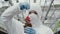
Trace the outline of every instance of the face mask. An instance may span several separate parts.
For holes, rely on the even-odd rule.
[[[25,18],[28,14],[29,9],[28,12],[25,8],[23,11],[22,9],[22,16]]]
[[[26,9],[24,9],[23,11],[22,9],[22,14],[23,18],[24,18],[26,11]]]
[[[31,22],[31,23],[33,27],[37,27],[42,24],[42,23],[39,18],[38,15],[36,15],[33,13],[29,15]]]
[[[17,19],[20,19],[18,20],[24,23],[26,22],[24,21],[26,10],[25,9],[20,11],[22,12],[21,13],[17,15]]]

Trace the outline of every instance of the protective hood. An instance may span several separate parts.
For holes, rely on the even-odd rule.
[[[34,10],[38,13],[38,15],[40,18],[41,20],[42,11],[40,5],[36,3],[32,3],[30,6],[30,7],[29,11]]]
[[[38,15],[36,15],[33,13],[29,15],[31,21],[30,21],[33,27],[36,27],[42,25],[42,23],[39,18]]]

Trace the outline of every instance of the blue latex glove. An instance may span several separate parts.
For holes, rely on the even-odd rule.
[[[25,3],[20,3],[20,10],[22,10],[26,9],[26,10],[30,9],[30,5],[28,3],[24,2]]]
[[[36,32],[33,28],[29,27],[26,27],[24,30],[25,33],[28,34],[36,34]]]

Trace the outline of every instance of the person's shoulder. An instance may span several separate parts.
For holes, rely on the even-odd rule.
[[[45,25],[41,25],[42,27],[43,28],[47,30],[51,30],[51,28]]]
[[[53,32],[51,28],[47,26],[43,25],[41,25],[42,30],[50,34],[53,34]]]

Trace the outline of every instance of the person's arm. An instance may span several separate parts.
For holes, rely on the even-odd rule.
[[[24,34],[24,29],[23,26],[21,22],[19,22],[18,20],[15,20],[13,17],[14,17],[14,15],[16,15],[20,13],[18,6],[13,6],[7,9],[6,11],[4,11],[4,13],[1,15],[2,20],[5,24],[7,28],[10,28],[9,26],[13,27],[13,28],[11,28],[12,32],[10,31],[11,33],[15,33],[15,34]],[[8,23],[9,23],[8,25],[6,25]],[[9,24],[12,24],[12,25],[9,25]],[[12,23],[10,21],[12,21]],[[7,26],[8,26],[8,27]],[[10,29],[9,29],[10,30]],[[12,30],[13,29],[13,30]]]
[[[18,9],[19,10],[17,6],[17,5],[9,7],[7,10],[5,10],[1,16],[1,17],[4,22],[6,21],[6,22],[11,20],[13,17],[13,16],[18,14],[19,13]]]

